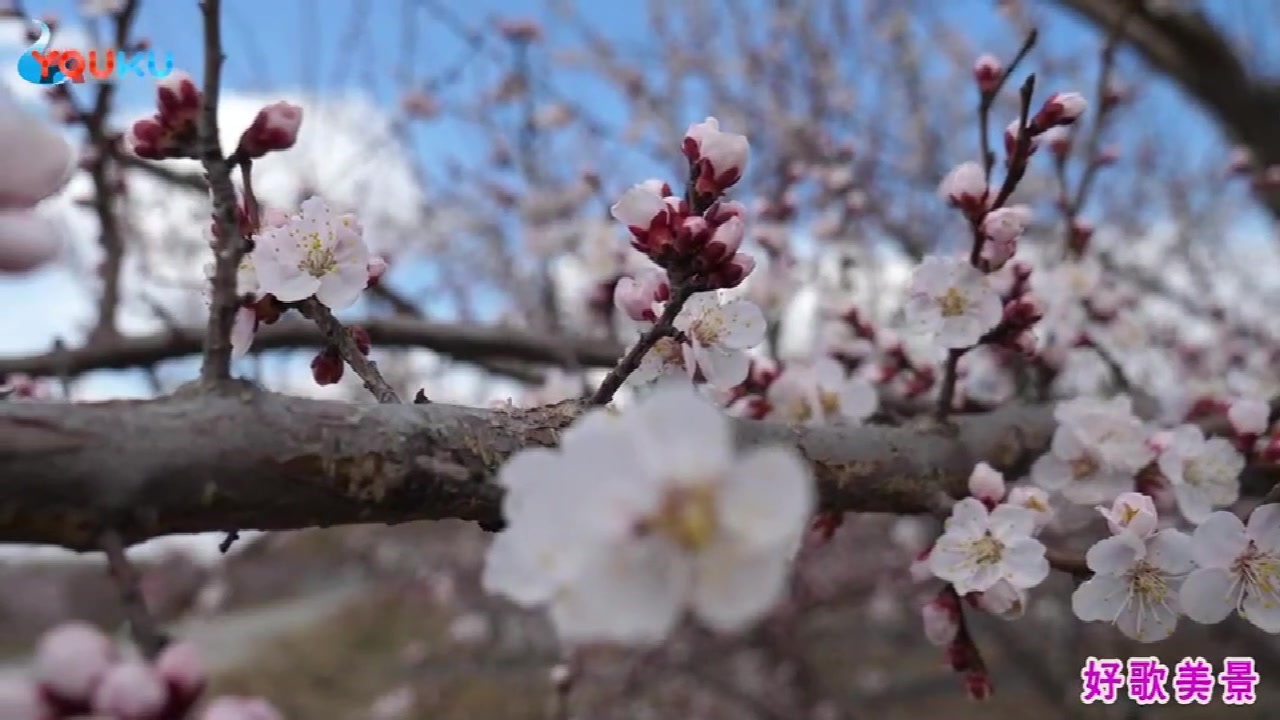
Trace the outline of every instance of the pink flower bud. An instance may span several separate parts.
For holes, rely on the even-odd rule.
[[[1152,498],[1144,494],[1135,492],[1125,492],[1115,499],[1111,508],[1100,506],[1095,509],[1106,519],[1108,526],[1113,534],[1129,533],[1142,540],[1155,532],[1158,520],[1156,508]]]
[[[34,662],[34,677],[37,683],[58,700],[74,704],[87,704],[103,676],[118,659],[117,649],[109,638],[96,628],[86,623],[73,622],[58,626],[44,635],[37,645]]]
[[[203,691],[207,681],[206,673],[203,661],[196,647],[188,642],[177,642],[168,646],[155,661],[155,670],[167,684],[172,695],[177,695],[192,701]]]
[[[1056,93],[1047,98],[1043,106],[1033,119],[1030,126],[1037,132],[1042,132],[1056,125],[1069,125],[1074,123],[1084,112],[1087,108],[1088,103],[1081,94],[1073,92]]]
[[[344,374],[345,365],[337,351],[332,348],[328,348],[319,352],[313,359],[310,365],[314,380],[319,386],[324,386],[339,383]]]
[[[744,279],[752,273],[756,266],[756,262],[752,256],[739,252],[727,263],[718,268],[716,274],[719,280],[718,288],[726,289],[736,287],[741,284]]]
[[[1254,399],[1241,399],[1231,404],[1228,410],[1228,418],[1234,430],[1238,433],[1244,435],[1257,435],[1267,431],[1270,412],[1268,403]]]
[[[237,153],[249,158],[259,158],[269,152],[284,150],[292,147],[296,142],[303,116],[302,107],[281,101],[262,108],[240,138]]]
[[[167,132],[157,116],[139,120],[132,124],[124,137],[125,149],[135,156],[146,159],[158,160],[166,158]]]
[[[925,635],[930,643],[939,647],[944,647],[954,641],[959,629],[959,610],[954,603],[940,596],[932,600],[922,608],[921,614]]]
[[[974,77],[980,91],[986,93],[993,92],[1004,75],[1004,68],[999,59],[990,54],[983,54],[975,61],[973,72]]]
[[[1017,588],[1004,581],[999,581],[987,591],[978,594],[977,601],[979,608],[991,614],[1006,620],[1013,620],[1021,617],[1025,610],[1027,599],[1026,591]]]
[[[1050,502],[1048,493],[1041,488],[1026,486],[1013,487],[1009,492],[1006,500],[1007,504],[1032,510],[1035,515],[1037,528],[1042,528],[1050,522],[1053,516],[1053,509]]]
[[[657,315],[653,307],[654,301],[654,295],[653,288],[641,280],[634,279],[630,277],[621,277],[615,287],[614,304],[631,319],[638,322],[657,322]]]
[[[1004,476],[985,462],[980,462],[974,468],[968,482],[968,490],[972,496],[992,506],[996,505],[1004,498],[1006,491]]]
[[[723,224],[733,217],[741,217],[745,218],[747,211],[746,207],[739,201],[732,201],[720,200],[715,203],[704,213],[703,217],[713,226],[718,226]]]
[[[652,229],[659,220],[665,219],[670,210],[663,196],[645,184],[638,184],[627,190],[611,208],[611,213],[614,218],[628,227],[636,237],[640,237]]]
[[[741,245],[745,235],[745,223],[741,217],[737,216],[731,218],[716,229],[712,235],[710,240],[703,249],[701,254],[703,259],[710,265],[714,265],[736,253]]]
[[[988,237],[997,242],[1008,243],[1016,241],[1023,233],[1032,218],[1032,211],[1027,205],[999,208],[987,214],[981,225],[982,232]]]
[[[1047,144],[1054,156],[1060,159],[1066,158],[1069,154],[1072,148],[1073,138],[1071,132],[1067,127],[1059,126],[1048,128],[1041,136],[1041,140]]]
[[[957,166],[946,175],[940,184],[938,190],[939,197],[953,206],[972,213],[985,208],[989,190],[983,168],[978,162],[968,161]]]
[[[737,183],[741,179],[749,159],[749,141],[745,136],[721,131],[717,119],[709,116],[704,122],[690,126],[682,143],[682,151],[699,172],[695,190],[701,193],[720,193]]]
[[[283,715],[273,706],[263,699],[232,696],[223,696],[215,699],[207,706],[200,720],[284,720]]]
[[[189,74],[182,71],[173,71],[166,77],[157,82],[157,106],[159,111],[158,118],[167,128],[178,128],[196,122],[202,103],[202,94]]]
[[[0,683],[0,718],[7,720],[56,720],[57,715],[44,699],[35,685],[25,680],[15,679],[2,679]]]
[[[92,708],[95,712],[110,716],[116,720],[158,720],[168,701],[168,690],[165,683],[154,669],[142,663],[127,662],[112,667],[103,677],[93,695]]]

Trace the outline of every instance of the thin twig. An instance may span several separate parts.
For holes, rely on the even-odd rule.
[[[210,315],[206,329],[201,379],[206,385],[230,379],[231,351],[230,334],[237,306],[237,269],[245,249],[238,222],[235,190],[231,180],[232,163],[223,155],[220,143],[217,117],[221,69],[225,56],[222,50],[220,19],[220,0],[201,0],[200,5],[204,19],[204,43],[205,65],[202,108],[199,131],[200,155],[211,192],[214,219],[217,230],[215,250],[215,272],[212,284]]]
[[[100,545],[106,555],[110,572],[118,588],[130,631],[135,643],[146,658],[154,660],[169,642],[169,638],[159,629],[147,608],[140,586],[140,579],[136,570],[127,558],[125,545],[119,533],[113,530],[107,530],[101,536]]]
[[[687,300],[700,289],[692,283],[685,283],[677,286],[657,323],[642,335],[635,345],[621,358],[615,368],[610,371],[592,397],[590,402],[594,405],[604,405],[608,404],[630,375],[638,369],[644,357],[662,338],[671,336],[676,332],[674,322]]]
[[[361,352],[349,330],[333,315],[329,308],[312,297],[299,304],[299,311],[314,322],[347,365],[364,381],[364,385],[382,404],[397,404],[401,402],[399,396],[381,374],[375,362],[369,359]]]

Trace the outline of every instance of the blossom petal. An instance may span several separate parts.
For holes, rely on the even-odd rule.
[[[1183,575],[1193,570],[1195,566],[1193,558],[1193,543],[1190,537],[1181,531],[1172,528],[1159,531],[1147,541],[1146,561],[1158,569],[1171,575]]]
[[[1190,573],[1183,583],[1179,594],[1182,611],[1193,621],[1205,624],[1215,624],[1224,620],[1237,608],[1240,591],[1234,587],[1233,576],[1226,569],[1217,567],[1199,569]]]
[[[989,518],[989,526],[994,538],[1007,542],[1029,537],[1035,529],[1035,515],[1033,511],[1023,507],[1006,504],[1001,504],[991,511]]]
[[[708,627],[723,632],[740,630],[759,619],[779,602],[785,594],[792,556],[790,547],[773,547],[753,551],[741,544],[720,540],[699,554],[691,601],[695,612]]]
[[[721,390],[731,390],[745,381],[750,370],[750,358],[743,351],[719,346],[704,347],[695,343],[693,350],[697,365],[703,372],[708,382],[714,387]]]
[[[1235,514],[1225,511],[1219,511],[1208,515],[1194,531],[1192,552],[1195,563],[1204,568],[1228,568],[1245,552],[1249,540],[1245,526]]]
[[[1176,630],[1178,614],[1175,608],[1167,605],[1129,602],[1116,620],[1116,627],[1126,636],[1140,642],[1154,642],[1166,639]]]
[[[641,646],[656,646],[668,637],[678,622],[693,579],[693,566],[679,550],[658,536],[644,541],[629,539],[595,556],[577,577],[555,597],[550,606],[551,619],[562,641],[568,644],[610,642]]]
[[[1241,614],[1244,618],[1266,633],[1280,633],[1280,604],[1273,586],[1272,592],[1268,594],[1251,591],[1245,593]]]
[[[1050,567],[1045,555],[1045,546],[1037,540],[1028,538],[1012,544],[1006,548],[1002,559],[1007,572],[1006,581],[1015,588],[1028,589],[1037,586],[1046,579],[1050,571]]]
[[[762,310],[755,304],[745,300],[734,300],[720,307],[718,311],[724,324],[724,330],[719,343],[728,348],[737,349],[748,349],[760,344],[765,339],[766,323]]]
[[[695,392],[689,384],[672,382],[658,386],[634,408],[634,431],[642,434],[644,445],[661,450],[645,454],[647,460],[658,475],[677,475],[682,478],[700,481],[721,475],[732,465],[733,440],[730,422],[724,413]]]
[[[1280,503],[1268,503],[1257,507],[1252,511],[1248,519],[1247,528],[1248,537],[1253,540],[1260,550],[1267,552],[1280,551]]]
[[[253,308],[239,307],[235,315],[230,335],[230,341],[232,349],[231,357],[234,361],[244,356],[250,348],[254,339],[257,326],[257,319],[256,312]]]
[[[1142,541],[1127,534],[1121,534],[1104,539],[1093,545],[1086,553],[1086,563],[1090,570],[1102,575],[1120,575],[1130,568],[1145,555],[1145,548]]]
[[[1112,622],[1117,618],[1128,599],[1129,589],[1127,581],[1119,576],[1108,574],[1099,574],[1081,584],[1072,594],[1072,608],[1075,615],[1080,619],[1087,622],[1096,621]]]

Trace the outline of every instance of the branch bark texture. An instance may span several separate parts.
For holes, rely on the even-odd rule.
[[[487,410],[446,405],[373,405],[312,400],[270,393],[243,383],[221,393],[172,396],[152,401],[116,401],[90,404],[0,403],[0,542],[53,544],[81,551],[95,550],[100,533],[111,527],[129,544],[167,534],[257,529],[278,530],[346,524],[456,518],[500,529],[502,491],[491,479],[507,457],[525,446],[551,446],[583,408],[577,400],[529,410]],[[827,511],[932,513],[943,494],[962,496],[973,465],[980,460],[1017,474],[1048,445],[1054,426],[1049,406],[1012,406],[987,415],[957,418],[952,425],[892,428],[872,426],[801,429],[757,421],[737,421],[738,437],[743,444],[784,443],[796,447],[809,462],[820,485],[821,505]]]

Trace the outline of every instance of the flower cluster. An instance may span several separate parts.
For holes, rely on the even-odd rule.
[[[791,450],[778,447],[735,453],[729,419],[685,383],[664,383],[622,413],[602,408],[586,415],[562,434],[559,449],[529,449],[511,457],[498,476],[507,493],[502,511],[509,524],[490,547],[483,576],[485,588],[527,607],[547,607],[558,634],[568,644],[600,642],[651,646],[667,638],[688,609],[706,626],[721,631],[739,630],[758,620],[783,597],[791,565],[817,500],[806,464]]]
[[[1085,559],[1094,576],[1079,587],[1072,597],[1073,612],[1082,620],[1114,623],[1125,636],[1144,642],[1160,641],[1173,633],[1181,614],[1198,623],[1211,624],[1225,620],[1233,611],[1265,632],[1280,633],[1280,504],[1264,504],[1253,510],[1245,524],[1235,513],[1219,511],[1209,514],[1190,536],[1173,528],[1157,529],[1156,508],[1149,498],[1135,492],[1118,498],[1111,510],[1102,509],[1113,535],[1091,547]]]
[[[674,195],[670,185],[660,180],[650,180],[628,189],[611,208],[613,217],[627,226],[633,237],[632,246],[647,256],[679,283],[695,277],[701,289],[732,288],[737,286],[755,269],[755,259],[739,250],[745,235],[745,209],[739,202],[719,200],[720,196],[743,176],[749,153],[747,137],[721,131],[714,117],[705,121],[690,127],[683,142],[683,150],[691,165],[691,187],[683,198]]]
[[[190,645],[180,643],[169,646],[151,663],[126,657],[111,639],[87,623],[67,623],[48,632],[40,641],[35,654],[32,679],[0,681],[0,716],[8,720],[68,720],[88,715],[105,720],[184,720],[206,688],[206,676],[200,657]],[[253,698],[221,697],[207,705],[201,720],[282,720],[280,713],[267,702]]]
[[[134,122],[124,138],[127,149],[140,158],[155,160],[185,157],[197,157],[197,148],[199,116],[203,105],[203,95],[190,75],[182,71],[174,71],[157,83],[157,112],[152,116]]]
[[[181,71],[174,71],[157,83],[157,113],[133,123],[124,138],[126,148],[141,159],[198,158],[198,136],[199,118],[204,102],[203,94],[189,74]],[[280,101],[262,108],[242,134],[232,159],[233,163],[258,158],[270,152],[288,149],[295,144],[302,120],[302,108],[291,103]]]

